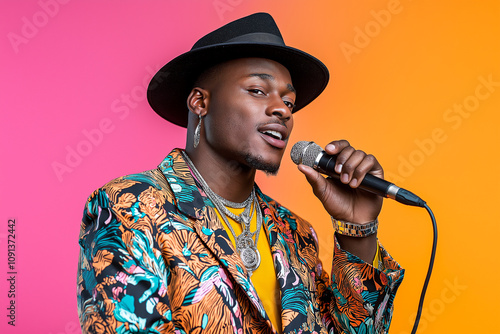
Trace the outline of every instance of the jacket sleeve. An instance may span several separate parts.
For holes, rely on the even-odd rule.
[[[95,191],[88,199],[84,211],[79,241],[80,247],[77,294],[79,317],[83,333],[114,333],[133,332],[162,333],[174,332],[171,316],[170,304],[167,293],[169,274],[156,241],[149,230],[141,227],[141,215],[139,210],[134,210],[134,200],[127,201],[127,196],[120,203],[112,204],[107,193],[101,189]],[[117,215],[123,215],[112,208],[117,205],[127,208],[130,216],[118,222]]]
[[[392,314],[395,295],[404,275],[404,270],[392,258],[380,244],[379,249],[383,264],[383,270],[374,267],[369,263],[364,262],[356,256],[341,249],[335,237],[331,279],[322,268],[320,262],[318,262],[316,277],[316,283],[318,291],[318,300],[323,322],[330,332],[334,328],[337,333],[385,333],[389,330]]]

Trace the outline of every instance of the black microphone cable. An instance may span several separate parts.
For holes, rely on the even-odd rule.
[[[420,298],[417,313],[412,331],[411,333],[414,334],[416,333],[421,315],[424,301],[426,292],[428,285],[432,272],[434,264],[436,251],[437,247],[437,240],[438,236],[437,225],[435,217],[432,211],[429,206],[425,203],[424,207],[430,215],[432,221],[433,229],[433,240],[431,253],[429,265],[427,272],[426,278],[425,278]]]

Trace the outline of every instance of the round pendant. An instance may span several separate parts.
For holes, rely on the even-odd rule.
[[[240,256],[244,265],[249,271],[253,271],[257,269],[259,267],[261,259],[260,254],[256,247],[252,246],[254,247],[246,247],[240,250]]]

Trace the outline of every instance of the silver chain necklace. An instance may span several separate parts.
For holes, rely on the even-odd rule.
[[[258,240],[263,219],[262,215],[255,192],[255,187],[249,197],[243,203],[237,203],[227,200],[213,192],[201,175],[185,152],[181,151],[185,160],[192,171],[201,184],[203,189],[207,195],[214,204],[233,236],[235,241],[237,251],[250,276],[260,266],[261,258],[260,253],[257,248]],[[241,224],[243,223],[243,230],[241,234],[237,236],[227,218],[229,217]],[[257,215],[257,226],[255,232],[250,232],[250,223],[256,211]],[[243,212],[239,215],[233,213],[226,207],[237,208],[245,208]],[[255,243],[253,238],[256,234]]]

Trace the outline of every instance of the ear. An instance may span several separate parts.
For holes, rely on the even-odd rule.
[[[187,101],[187,106],[190,111],[194,114],[198,116],[202,115],[202,117],[206,115],[208,111],[209,93],[208,91],[202,88],[198,87],[194,87],[188,96]]]

